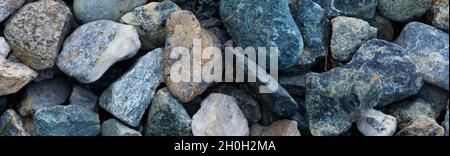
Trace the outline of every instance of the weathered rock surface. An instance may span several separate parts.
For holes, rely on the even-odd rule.
[[[0,118],[0,131],[4,133],[2,134],[5,136],[30,136],[30,135],[24,128],[24,126],[22,122],[22,118],[12,109],[7,109]]]
[[[322,6],[327,12],[328,17],[331,18],[339,16],[347,16],[362,19],[371,23],[374,20],[377,7],[377,0],[340,0],[336,1],[330,0],[312,0],[314,1]]]
[[[6,41],[4,37],[0,37],[0,57],[7,58],[8,55],[11,50],[11,49],[9,45]]]
[[[18,91],[27,84],[33,79],[37,77],[38,73],[31,69],[27,66],[20,63],[14,63],[4,59],[4,58],[0,57],[0,96],[15,93]]]
[[[110,20],[117,21],[126,13],[133,10],[136,7],[144,5],[148,0],[91,0],[74,0],[73,6],[73,10],[76,17],[81,23],[87,23],[92,21],[101,20]]]
[[[399,131],[396,135],[397,136],[443,136],[444,134],[444,128],[442,127],[433,119],[425,117],[421,117],[410,122],[408,126]]]
[[[81,87],[77,85],[76,85],[74,86],[73,87],[72,92],[69,99],[69,103],[72,105],[79,105],[84,107],[90,110],[95,112],[97,110],[97,106],[98,96],[96,95],[91,91]]]
[[[119,121],[113,118],[107,120],[102,123],[102,136],[143,136],[139,132],[133,129],[128,127]]]
[[[286,120],[281,120],[271,124],[270,126],[265,127],[258,124],[253,125],[251,128],[250,132],[251,136],[300,136],[300,133],[297,128],[297,125],[296,121]]]
[[[18,9],[24,4],[26,0],[3,0],[1,1],[0,2],[0,22],[2,22],[6,19],[13,13]]]
[[[431,18],[431,22],[433,26],[443,30],[447,32],[449,32],[449,1],[447,0],[433,0],[433,5],[429,11],[430,13]]]
[[[384,16],[394,21],[401,22],[407,22],[416,18],[418,18],[424,14],[431,6],[432,4],[432,0],[394,0],[396,1],[388,0],[378,0],[378,12]]]
[[[395,134],[397,126],[397,121],[395,117],[388,115],[384,114],[384,113],[374,109],[372,109],[367,112],[365,112],[362,116],[357,122],[357,127],[358,129],[363,135],[368,136],[391,136]]]

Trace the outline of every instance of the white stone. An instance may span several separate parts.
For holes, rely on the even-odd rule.
[[[372,109],[367,112],[363,114],[361,118],[357,121],[357,127],[358,129],[363,135],[368,136],[391,136],[395,133],[397,125],[397,121],[395,117],[388,115],[384,114],[384,113],[377,110]]]

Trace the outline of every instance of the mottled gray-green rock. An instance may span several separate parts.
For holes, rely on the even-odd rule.
[[[256,124],[251,127],[250,134],[252,136],[300,136],[300,133],[298,129],[297,130],[297,125],[296,121],[288,120],[280,120],[278,121],[273,123],[269,126],[265,127],[258,124]]]
[[[67,106],[57,106],[44,108],[36,112],[33,117],[34,122],[37,135],[42,136],[96,136],[101,132],[101,128],[100,124],[99,115],[81,106],[73,105]]]
[[[40,1],[29,3],[24,6],[16,12],[6,24],[4,34],[13,51],[14,55],[25,64],[36,70],[41,70],[53,67],[64,40],[70,30],[72,18],[72,15],[69,8],[61,1],[49,0],[40,0]]]
[[[404,48],[408,52],[407,55],[411,58],[415,65],[417,70],[422,76],[425,81],[432,84],[440,87],[449,91],[449,35],[445,32],[428,25],[422,23],[416,22],[411,22],[406,25],[398,38],[397,38],[395,43],[399,45]]]
[[[445,120],[443,122],[443,124],[442,124],[445,130],[445,136],[449,136],[449,110],[447,107],[447,111],[445,116]]]
[[[117,21],[126,13],[132,10],[137,7],[145,4],[149,0],[74,0],[73,6],[73,10],[76,17],[81,23],[87,23],[92,21],[101,20],[110,20]]]
[[[107,70],[110,67],[117,62],[133,57],[137,53],[141,46],[137,32],[135,28],[131,26],[122,24],[107,20],[98,20],[100,21],[91,22],[83,25],[75,30],[66,40],[62,51],[58,58],[57,65],[61,71],[83,83],[90,83],[99,79]]]
[[[166,38],[165,24],[167,19],[171,13],[177,10],[181,10],[181,8],[171,1],[167,0],[162,2],[152,2],[143,6],[135,8],[132,12],[126,14],[121,18],[120,22],[134,26],[137,30],[140,37],[140,40],[142,44],[142,49],[145,50],[153,49],[157,47],[161,47],[164,46]]]
[[[113,118],[107,120],[102,123],[102,136],[143,136],[139,132],[131,128],[130,128],[119,121]]]
[[[434,0],[433,3],[433,5],[429,11],[430,13],[431,18],[431,22],[433,26],[443,30],[447,32],[449,32],[449,1],[447,0]]]
[[[421,16],[430,8],[432,4],[432,0],[378,0],[378,12],[382,15],[394,21],[401,22],[407,22]]]
[[[350,61],[353,55],[358,49],[362,45],[369,40],[377,37],[377,29],[371,26],[365,21],[356,18],[340,16],[331,20],[332,28],[332,33],[330,46],[331,48],[331,55],[334,59],[339,61],[344,62]]]
[[[23,116],[28,116],[32,115],[36,112],[46,107],[50,107],[63,104],[67,99],[70,96],[72,88],[71,83],[64,79],[55,79],[53,80],[48,80],[32,83],[26,87],[26,91],[25,92],[23,98],[18,107],[18,112]]]
[[[139,59],[135,65],[128,71],[106,89],[101,96],[99,100],[100,107],[101,107],[112,114],[117,118],[126,124],[134,127],[138,126],[144,113],[153,97],[157,88],[163,80],[163,74],[162,72],[163,68],[162,64],[163,56],[163,50],[159,48],[148,53]]]
[[[370,24],[374,20],[377,7],[377,1],[379,0],[312,0],[315,2],[321,5],[326,11],[329,18],[331,18],[339,16],[347,16],[362,19],[369,22]]]
[[[8,55],[11,50],[11,49],[9,45],[6,41],[4,37],[0,37],[0,57],[7,58]]]
[[[97,106],[98,96],[96,95],[91,91],[77,85],[73,87],[72,92],[69,99],[69,103],[72,105],[79,105],[84,107],[90,110],[95,112],[97,110]]]
[[[31,69],[27,66],[23,64],[19,63],[14,63],[4,59],[3,57],[0,57],[0,96],[16,93],[33,79],[37,77],[38,73]]]
[[[357,127],[360,132],[365,136],[392,136],[395,134],[397,126],[397,121],[395,117],[388,115],[384,114],[384,113],[374,109],[372,109],[367,112],[363,114],[361,118],[357,121]]]
[[[306,85],[306,108],[310,125],[311,134],[315,136],[336,136],[350,129],[352,123],[360,118],[361,114],[369,110],[377,105],[381,95],[382,89],[379,76],[365,71],[339,67],[321,74],[313,73],[307,74]]]
[[[24,126],[22,122],[22,118],[12,109],[7,109],[0,118],[0,132],[2,132],[0,135],[9,136],[30,136],[30,135],[24,128]]]
[[[422,116],[423,117],[421,117],[410,122],[408,126],[399,131],[396,135],[397,136],[444,136],[444,128],[439,125],[434,119]]]
[[[0,3],[0,22],[2,22],[18,9],[23,5],[26,0],[1,0]]]
[[[192,135],[191,123],[191,119],[181,103],[177,98],[173,97],[167,88],[163,88],[158,91],[153,98],[149,110],[146,124],[145,133],[146,136],[187,136]]]

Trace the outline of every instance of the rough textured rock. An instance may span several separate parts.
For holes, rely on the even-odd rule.
[[[84,107],[90,110],[95,112],[97,110],[97,106],[98,96],[96,95],[91,91],[77,85],[73,87],[72,92],[69,99],[69,103],[72,105],[79,105]]]
[[[443,30],[447,32],[449,32],[449,1],[447,0],[433,0],[433,5],[429,11],[430,13],[431,18],[431,22],[433,26]]]
[[[258,124],[256,124],[251,127],[250,134],[252,136],[300,136],[300,133],[297,128],[297,124],[296,121],[286,120],[281,120],[271,124],[270,126],[265,127]]]
[[[28,67],[27,66],[20,63],[14,63],[4,59],[4,58],[0,57],[0,96],[15,93],[18,91],[33,79],[37,77],[38,73]]]
[[[381,84],[383,88],[382,95],[378,105],[382,107],[387,105],[407,98],[419,92],[422,86],[423,82],[422,78],[414,66],[414,62],[408,56],[408,52],[401,47],[383,40],[374,39],[369,41],[360,47],[360,48],[353,57],[352,61],[345,65],[347,67],[363,70],[379,75]]]
[[[338,135],[348,130],[351,126],[352,122],[357,120],[360,118],[361,114],[376,106],[382,92],[382,88],[380,82],[380,76],[364,71],[339,67],[322,74],[313,73],[307,74],[306,85],[306,105],[311,133],[313,136],[325,136]]]
[[[18,9],[24,4],[26,0],[3,0],[1,1],[0,2],[0,22],[2,22],[6,19],[13,13]]]
[[[194,136],[249,136],[249,129],[247,121],[244,115],[239,108],[237,104],[236,99],[230,96],[222,94],[214,93],[211,94],[202,102],[200,110],[193,116],[192,125],[192,131]]]
[[[136,64],[128,71],[106,89],[101,96],[99,101],[100,107],[106,110],[123,122],[133,127],[138,126],[144,113],[153,97],[157,88],[163,80],[162,66],[163,54],[163,50],[159,48],[149,52],[138,60]]]
[[[8,55],[11,50],[11,49],[9,45],[6,41],[4,37],[0,37],[0,57],[7,58]]]
[[[157,47],[161,47],[165,45],[166,36],[165,27],[166,21],[170,14],[171,13],[178,10],[181,10],[181,8],[171,1],[167,0],[162,2],[152,2],[143,6],[135,8],[132,12],[126,14],[121,18],[120,22],[134,26],[137,30],[140,37],[140,40],[142,44],[142,49],[146,50],[153,49]]]
[[[4,136],[30,136],[30,135],[24,128],[21,117],[12,109],[7,109],[0,118],[0,131],[2,131]]]
[[[401,22],[407,22],[421,16],[430,8],[432,4],[432,0],[382,0],[378,0],[378,12],[384,16],[394,21]]]
[[[148,114],[145,135],[150,136],[187,136],[192,135],[191,124],[191,119],[188,114],[179,100],[172,96],[167,88],[163,88],[158,91],[155,95],[151,103]]]
[[[449,38],[448,34],[442,31],[428,25],[416,22],[411,22],[405,26],[402,32],[395,43],[405,48],[409,56],[415,64],[416,68],[422,76],[426,82],[430,83],[445,89],[448,91],[449,89]]]
[[[350,61],[353,55],[358,49],[359,47],[367,41],[373,38],[376,38],[377,34],[377,29],[371,26],[366,22],[362,20],[350,17],[339,16],[331,20],[332,28],[332,34],[330,46],[331,48],[331,54],[334,59],[343,62]]]
[[[113,118],[107,120],[102,123],[102,136],[143,136],[139,132],[133,129],[128,127],[119,121]]]
[[[357,127],[358,129],[363,135],[368,136],[392,136],[395,134],[397,126],[397,121],[395,117],[388,115],[384,114],[384,113],[377,110],[372,109],[367,112],[363,114],[361,118],[357,121]]]
[[[202,29],[199,22],[196,18],[195,15],[188,11],[176,11],[171,14],[166,24],[167,40],[165,45],[164,60],[164,75],[167,86],[171,93],[181,101],[187,103],[197,96],[204,92],[212,83],[204,81],[204,79],[198,80],[194,80],[194,71],[189,67],[189,75],[180,74],[180,79],[186,76],[192,78],[187,82],[182,80],[178,81],[173,81],[178,77],[170,74],[171,70],[181,64],[183,58],[179,59],[170,59],[171,54],[175,48],[179,48],[181,47],[189,49],[189,56],[183,56],[191,62],[191,65],[195,66],[200,65],[201,69],[207,64],[212,64],[212,61],[221,61],[221,59],[204,60],[193,57],[193,40],[201,39],[201,51],[208,47],[214,47],[221,48],[220,41],[212,34],[206,30]],[[195,71],[196,74],[199,71]]]
[[[379,15],[377,15],[376,18],[376,22],[375,26],[377,29],[377,37],[378,39],[382,39],[388,41],[393,41],[394,39],[394,28],[392,22],[384,17]]]
[[[371,24],[375,17],[375,13],[377,8],[377,0],[336,0],[338,1],[330,0],[312,0],[314,1],[322,6],[327,12],[328,17],[331,18],[339,16],[346,16],[359,18],[369,22],[370,22]]]
[[[71,84],[67,81],[63,79],[55,79],[53,80],[49,80],[38,82],[32,83],[26,87],[26,90],[24,94],[23,98],[18,107],[18,112],[23,116],[28,116],[32,115],[36,112],[46,107],[50,107],[63,104],[67,99],[70,95],[72,88]]]
[[[421,117],[410,122],[408,126],[399,131],[396,135],[397,136],[443,136],[444,134],[444,128],[442,127],[433,119],[425,117]]]
[[[447,107],[447,113],[446,111],[445,119],[442,125],[443,125],[443,126],[445,130],[445,136],[449,136],[449,110]]]
[[[99,79],[107,70],[110,67],[115,63],[132,57],[137,53],[141,45],[136,29],[134,27],[106,20],[101,20],[88,23],[76,29],[66,40],[62,51],[58,58],[57,65],[61,70],[69,76],[73,77],[83,83],[90,83]]]
[[[87,23],[93,21],[106,19],[104,20],[110,20],[117,21],[126,13],[133,10],[136,7],[144,5],[148,0],[91,0],[74,0],[73,9],[75,15],[78,20],[82,23]]]
[[[84,108],[85,107],[74,105],[67,106],[57,106],[44,108],[36,112],[33,117],[37,135],[42,136],[96,136],[101,132],[101,128],[98,114]]]
[[[13,51],[13,54],[25,64],[36,70],[41,70],[53,67],[64,40],[70,30],[72,15],[69,8],[60,1],[48,0],[43,0],[35,2],[28,3],[16,12],[6,24],[4,34]]]
[[[24,127],[25,130],[32,136],[36,136],[35,125],[34,127],[33,117],[26,117],[22,118],[22,119]]]
[[[228,33],[239,46],[244,48],[251,47],[257,48],[258,47],[278,47],[279,51],[279,57],[278,66],[281,70],[290,68],[294,65],[302,53],[303,49],[303,41],[301,37],[301,33],[295,23],[290,13],[288,2],[288,0],[263,0],[253,1],[231,0],[221,0],[220,7],[220,17],[225,21],[224,25]]]

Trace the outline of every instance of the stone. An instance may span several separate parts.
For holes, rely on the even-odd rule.
[[[56,67],[52,67],[50,68],[38,71],[39,74],[38,75],[35,79],[33,79],[34,82],[38,82],[40,81],[52,79],[57,72],[57,68]]]
[[[0,57],[0,96],[16,93],[33,79],[37,77],[38,73],[31,69],[27,66],[23,64],[19,63],[14,63],[4,59],[4,58]]]
[[[171,70],[177,70],[172,68],[180,67],[180,64],[184,61],[190,61],[193,66],[199,66],[203,69],[204,65],[216,63],[216,61],[222,61],[222,59],[214,56],[214,59],[199,59],[194,56],[193,44],[195,40],[201,39],[201,48],[196,49],[202,51],[207,47],[211,47],[222,48],[221,44],[217,37],[206,30],[201,28],[200,24],[193,13],[188,11],[182,10],[184,11],[176,11],[171,13],[166,23],[167,40],[165,45],[164,58],[164,76],[166,84],[172,95],[178,98],[181,102],[186,103],[203,93],[214,82],[206,82],[203,78],[195,79],[195,75],[200,71],[192,71],[190,67],[188,72],[182,72],[189,74],[171,75]],[[175,47],[177,49],[181,47],[189,49],[189,55],[185,56],[181,59],[177,56],[176,58],[170,57]],[[185,79],[190,77],[190,81],[177,81],[177,79]]]
[[[345,16],[358,18],[370,22],[371,24],[375,17],[377,6],[377,0],[340,0],[336,1],[328,0],[312,0],[315,2],[319,4],[326,10],[327,14],[330,19],[339,16]]]
[[[432,84],[440,87],[449,91],[449,38],[448,34],[440,30],[428,25],[417,22],[411,22],[406,25],[398,38],[397,38],[395,43],[403,47],[407,51],[409,56],[413,61],[415,65],[417,70],[422,76],[425,81]]]
[[[396,136],[443,136],[444,134],[444,128],[439,125],[435,120],[427,117],[421,117],[410,122],[407,127],[404,128],[397,133]]]
[[[40,0],[40,1],[29,3],[24,6],[15,13],[6,24],[4,33],[5,37],[12,49],[15,56],[25,64],[36,70],[43,70],[54,66],[63,42],[69,32],[71,27],[72,17],[70,10],[62,1],[48,0]]]
[[[97,106],[98,96],[96,95],[91,91],[81,87],[77,85],[73,86],[72,92],[69,99],[69,103],[72,105],[79,105],[84,107],[87,108],[87,109],[95,112],[97,110]]]
[[[294,66],[301,55],[303,50],[303,41],[300,30],[299,30],[290,13],[288,2],[288,0],[263,0],[253,1],[231,0],[221,0],[220,5],[220,15],[222,20],[227,31],[232,38],[240,47],[244,48],[252,47],[256,49],[259,47],[278,47],[279,52],[278,55],[278,66],[280,70],[284,70]]]
[[[449,136],[449,110],[447,107],[447,113],[446,111],[445,119],[442,124],[445,130],[445,136]]]
[[[429,13],[431,17],[431,24],[435,27],[443,30],[447,32],[449,32],[449,1],[447,0],[433,0],[433,4],[429,11]]]
[[[57,106],[44,108],[36,112],[33,117],[34,122],[37,135],[40,136],[95,136],[101,133],[101,129],[99,115],[81,106],[73,105],[67,106]]]
[[[388,0],[378,0],[378,12],[382,15],[390,19],[391,20],[399,22],[407,22],[420,17],[421,16],[430,8],[432,4],[432,0],[394,0],[396,1]]]
[[[380,39],[388,41],[393,41],[394,39],[394,31],[395,31],[392,23],[390,20],[382,16],[378,15],[376,17],[376,22],[375,26],[377,29],[377,38]]]
[[[33,117],[23,117],[25,118],[21,118],[23,119],[23,123],[25,131],[29,133],[32,136],[36,136],[36,132],[34,124]]]
[[[218,93],[214,93],[209,95],[206,99],[202,101],[201,107],[199,111],[193,116],[192,123],[192,131],[194,136],[249,136],[249,130],[248,123],[244,115],[238,107],[236,99],[230,96]]]
[[[113,118],[107,120],[102,123],[102,136],[142,136],[141,133],[133,129],[128,127],[119,121]]]
[[[57,65],[61,71],[83,83],[90,83],[99,79],[107,70],[110,67],[115,63],[132,57],[136,55],[141,46],[137,32],[134,27],[106,20],[98,20],[100,21],[91,22],[83,25],[78,28],[68,37],[64,43],[64,46],[61,53],[58,58]]]
[[[0,37],[0,57],[7,58],[8,55],[11,50],[11,49],[9,45],[6,41],[4,37]]]
[[[208,92],[211,93],[219,93],[231,96],[235,98],[240,109],[250,124],[256,123],[262,118],[261,114],[261,110],[260,106],[256,100],[249,94],[245,91],[231,85],[221,85],[210,89]]]
[[[371,73],[375,73],[380,76],[380,81],[383,88],[382,95],[378,105],[380,108],[388,105],[405,99],[418,93],[424,83],[421,76],[417,71],[414,65],[414,61],[408,57],[408,51],[397,45],[383,40],[373,39],[362,45],[353,57],[353,58],[345,67],[353,68],[367,71]]]
[[[357,127],[360,132],[365,136],[392,136],[395,134],[397,126],[397,121],[395,117],[388,115],[384,114],[384,113],[374,109],[372,109],[367,112],[363,114],[361,118],[357,121]]]
[[[120,20],[123,23],[134,26],[137,30],[140,37],[140,40],[142,44],[142,49],[145,50],[153,49],[157,47],[161,47],[165,45],[166,37],[165,26],[167,19],[172,12],[179,10],[181,10],[181,8],[171,1],[167,0],[162,2],[152,2],[142,6],[136,8],[131,12],[124,15]]]
[[[99,100],[100,107],[114,115],[119,120],[132,127],[138,126],[145,111],[149,105],[155,93],[157,88],[163,80],[163,74],[162,72],[163,68],[162,64],[163,58],[163,50],[159,48],[148,53],[139,59],[136,64],[132,67],[124,74],[104,91]]]
[[[110,20],[117,21],[126,13],[133,10],[135,8],[144,5],[149,0],[94,0],[96,1],[88,0],[74,0],[73,6],[73,10],[76,17],[81,23],[87,23],[92,21],[101,20]]]
[[[22,123],[22,118],[12,109],[7,109],[0,118],[0,136],[4,135],[5,136],[30,136],[30,135],[24,128],[23,121]]]
[[[177,98],[173,97],[167,88],[163,88],[157,92],[152,100],[151,105],[149,109],[146,125],[145,136],[188,136],[192,135],[191,123],[191,119],[181,103]]]
[[[0,1],[0,22],[2,22],[6,19],[18,9],[24,4],[26,0],[4,0]]]
[[[304,49],[299,59],[297,64],[304,67],[309,68],[313,66],[321,59],[325,58],[328,53],[328,49],[330,28],[330,24],[328,20],[324,9],[321,8],[321,6],[315,3],[310,0],[302,0],[301,5],[294,15],[294,19],[298,26],[300,30],[303,37],[304,45]]]
[[[339,67],[321,74],[315,73],[308,73],[306,80],[306,91],[305,100],[306,110],[308,113],[309,127],[313,136],[336,136],[350,129],[352,123],[360,118],[363,113],[371,109],[377,105],[381,95],[382,89],[379,76],[365,71]]]
[[[267,127],[262,126],[258,124],[253,125],[251,128],[250,132],[251,136],[300,136],[300,133],[297,128],[297,125],[296,121],[286,120],[282,120],[275,122]]]
[[[339,16],[331,20],[332,28],[332,33],[330,46],[331,48],[331,55],[334,59],[338,61],[345,62],[350,61],[353,55],[358,49],[362,44],[371,39],[376,38],[377,34],[377,29],[371,26],[365,21],[358,19],[350,17]]]
[[[288,93],[293,96],[299,97],[303,97],[305,94],[306,83],[306,73],[310,72],[307,72],[302,74],[296,74],[287,76],[281,75],[280,74],[279,81],[280,85],[284,88],[285,88]]]
[[[64,79],[55,79],[53,80],[49,80],[38,82],[32,83],[26,87],[26,89],[23,98],[20,103],[18,107],[18,112],[23,116],[30,116],[41,109],[47,107],[51,107],[63,104],[71,94],[71,89],[72,87],[70,83]]]

